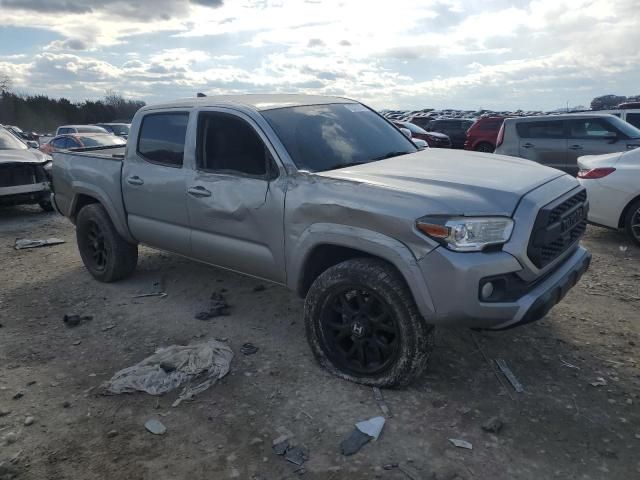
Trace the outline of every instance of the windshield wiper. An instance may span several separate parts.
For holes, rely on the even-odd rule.
[[[364,164],[369,162],[355,162],[351,163],[345,163],[347,164],[341,163],[335,164],[325,169],[324,171],[332,170],[336,169],[345,168],[353,166],[360,165]]]
[[[395,152],[390,152],[384,155],[374,158],[373,161],[382,160],[391,158],[411,153],[412,152],[400,151],[393,151]]]

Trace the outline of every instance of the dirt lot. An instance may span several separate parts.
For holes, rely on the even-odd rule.
[[[340,455],[339,442],[351,431],[355,422],[381,414],[370,389],[333,378],[316,365],[307,347],[301,318],[303,301],[276,285],[255,293],[258,281],[142,248],[137,273],[129,280],[107,285],[97,283],[86,273],[76,249],[73,226],[55,214],[42,214],[38,208],[20,207],[0,210],[0,411],[0,479],[41,479],[271,479],[294,478],[320,479],[628,479],[640,477],[640,251],[618,233],[591,227],[584,242],[594,255],[592,267],[579,286],[541,322],[507,332],[474,334],[463,330],[441,330],[429,373],[409,389],[383,391],[394,418],[388,419],[380,439],[349,458]],[[105,397],[89,391],[120,369],[135,364],[161,346],[197,342],[212,338],[226,338],[236,353],[229,375],[194,400],[171,409],[176,393],[159,398],[141,394]],[[309,447],[310,457],[302,470],[272,452],[271,443],[285,428],[295,435],[293,442]],[[193,316],[206,307],[211,292],[226,287],[233,314],[203,322]],[[504,359],[524,386],[524,393],[516,394],[508,383],[500,384],[483,356]],[[67,240],[64,245],[20,251],[12,249],[15,237],[44,238],[54,236]],[[159,418],[168,429],[164,436],[153,436],[143,426],[149,418]],[[93,320],[71,329],[62,322],[65,314],[93,315]],[[492,416],[499,416],[505,423],[499,434],[485,433],[480,426]],[[168,297],[132,298],[137,293],[151,291],[162,277]],[[244,357],[238,348],[247,341],[259,347],[257,354]],[[472,451],[452,446],[449,437],[472,442]],[[33,425],[25,425],[26,416],[33,416]],[[397,462],[401,468],[382,468]]]

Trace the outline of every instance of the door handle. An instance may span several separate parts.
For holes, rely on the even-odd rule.
[[[581,150],[584,148],[580,145],[570,145],[572,146],[568,147],[569,149],[574,150]]]
[[[212,193],[208,190],[205,188],[201,186],[195,186],[197,187],[192,187],[187,190],[187,192],[191,195],[195,197],[211,197]]]
[[[534,147],[534,144],[530,143],[526,143],[521,146],[524,148],[530,148]]]
[[[136,176],[129,176],[128,178],[127,176],[127,181],[129,184],[138,186],[144,184],[144,182],[140,177]]]

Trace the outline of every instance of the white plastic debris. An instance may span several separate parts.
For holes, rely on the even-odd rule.
[[[119,394],[140,391],[153,395],[161,395],[170,392],[184,384],[184,388],[172,406],[177,406],[181,401],[191,398],[212,386],[219,379],[227,374],[234,354],[229,346],[214,339],[204,343],[185,346],[174,345],[166,348],[162,348],[136,365],[124,369],[118,372],[107,382],[101,385],[105,394]]]
[[[149,419],[145,424],[145,428],[151,433],[155,435],[163,435],[167,430],[166,428],[159,420],[155,419]]]
[[[459,448],[462,448],[472,450],[472,444],[464,440],[450,438],[449,441],[450,442],[455,446]]]
[[[596,378],[596,381],[590,383],[594,387],[605,386],[607,385],[607,381],[602,377],[600,377]]]
[[[65,243],[65,241],[57,238],[50,238],[46,239],[40,239],[36,240],[30,239],[16,239],[14,248],[17,250],[24,249],[41,247],[46,246],[50,246]]]
[[[356,423],[356,428],[365,434],[377,440],[382,430],[385,423],[385,418],[381,416],[377,416],[379,417],[374,417],[368,420]]]

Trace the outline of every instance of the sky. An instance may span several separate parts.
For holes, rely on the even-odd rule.
[[[151,103],[203,93],[211,95],[229,93],[306,93],[353,97],[375,108],[443,108],[513,110],[547,110],[570,105],[588,105],[593,97],[611,93],[630,96],[640,94],[640,11],[635,0],[405,0],[393,2],[383,0],[0,0],[0,74],[10,77],[12,91],[69,98],[74,101],[101,98],[107,90]]]

